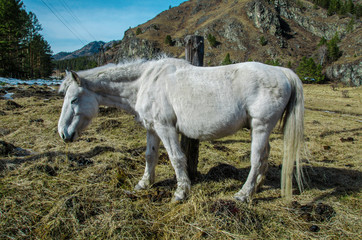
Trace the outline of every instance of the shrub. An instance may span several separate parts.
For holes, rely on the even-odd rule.
[[[296,72],[301,80],[305,83],[320,83],[324,82],[325,77],[322,73],[322,66],[319,64],[317,65],[312,58],[303,57],[303,58],[296,70]]]
[[[305,9],[305,5],[304,4],[301,0],[297,0],[296,3],[297,7],[303,10]]]
[[[170,45],[168,46],[173,46],[173,41],[171,36],[169,35],[167,35],[165,39],[165,44]]]
[[[349,33],[353,31],[355,23],[355,19],[356,18],[352,17],[347,26],[347,30],[346,28],[347,33]]]
[[[327,40],[325,37],[322,37],[318,45],[318,46],[322,46],[327,44],[328,41]]]
[[[334,37],[329,41],[327,41],[323,36],[321,39],[318,45],[319,47],[326,46],[327,50],[327,57],[329,62],[332,62],[337,60],[342,54],[338,46],[338,44],[340,41],[338,34],[337,32]]]
[[[330,16],[331,16],[339,12],[340,9],[342,9],[341,2],[338,0],[330,0],[330,3],[329,3],[327,15]]]
[[[260,42],[261,46],[263,46],[267,45],[268,41],[266,40],[264,36],[261,36],[259,39],[259,44]]]
[[[224,60],[222,61],[222,65],[227,65],[232,64],[232,62],[230,58],[230,54],[228,53],[227,53]]]
[[[267,60],[265,63],[269,65],[276,66],[281,66],[281,64],[278,59],[273,60],[275,59],[271,60]]]
[[[337,82],[332,82],[331,85],[330,85],[333,91],[337,91],[338,90],[338,86]]]
[[[217,40],[216,40],[215,36],[211,35],[212,34],[208,34],[207,39],[209,43],[212,47],[216,47],[218,44]]]
[[[342,97],[345,98],[349,98],[350,96],[349,95],[349,91],[347,90],[342,90],[341,93],[342,93]]]
[[[355,8],[355,14],[357,18],[360,18],[362,15],[362,5],[358,4]]]
[[[141,28],[137,28],[136,33],[136,35],[138,35],[142,34],[142,29]]]

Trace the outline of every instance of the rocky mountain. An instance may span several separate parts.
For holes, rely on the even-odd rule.
[[[57,61],[57,60],[61,60],[72,53],[69,52],[60,52],[52,56],[53,59]]]
[[[143,58],[150,59],[164,53],[179,58],[184,58],[184,38],[188,35],[200,35],[205,37],[205,55],[204,66],[211,66],[220,65],[225,58],[226,54],[229,54],[232,62],[252,61],[273,62],[296,70],[303,57],[312,58],[323,66],[323,71],[330,80],[342,81],[347,84],[357,86],[362,84],[362,70],[361,66],[362,46],[362,36],[361,19],[350,14],[330,14],[327,10],[317,6],[310,1],[302,0],[191,0],[161,13],[147,22],[125,32],[123,40],[116,44],[105,53],[108,62],[118,62],[131,58]],[[336,61],[326,61],[326,46],[319,46],[321,39],[331,40],[336,34],[340,40],[338,44],[341,55]],[[354,1],[356,5],[362,1]]]
[[[99,50],[101,47],[101,46],[105,45],[105,42],[101,41],[93,41],[81,48],[73,52],[61,52],[57,54],[53,55],[53,59],[57,61],[60,60],[64,60],[69,59],[86,56],[91,56],[99,52]]]

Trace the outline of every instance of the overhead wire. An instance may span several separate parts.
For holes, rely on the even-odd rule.
[[[66,1],[67,0],[60,0],[60,1],[64,8],[73,19],[78,25],[81,29],[85,31],[94,41],[98,41],[88,30],[82,23],[78,17],[77,18],[77,14],[74,14],[73,10],[70,8]],[[106,63],[106,58],[103,45],[101,45],[99,49],[98,64],[100,66]]]
[[[41,0],[43,3],[52,13],[68,30],[84,45],[86,45],[86,43],[82,40],[80,36],[75,33],[66,23],[66,20],[60,15],[62,14],[58,14],[57,15],[56,10],[51,9],[53,8],[43,0]]]
[[[62,4],[65,9],[69,14],[82,29],[95,41],[97,41],[97,40],[88,30],[82,23],[79,18],[78,18],[76,14],[74,14],[74,13],[65,0],[60,0]]]

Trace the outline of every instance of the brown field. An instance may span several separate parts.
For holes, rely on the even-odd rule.
[[[299,193],[296,188],[293,203],[287,203],[280,196],[280,172],[282,155],[282,134],[276,129],[271,137],[270,166],[265,185],[250,204],[235,202],[232,197],[243,184],[249,171],[250,139],[248,130],[242,130],[230,137],[201,143],[198,169],[200,173],[198,180],[193,184],[190,198],[179,205],[170,202],[175,186],[174,172],[163,147],[158,167],[156,184],[147,191],[133,192],[132,188],[143,174],[146,139],[145,130],[134,121],[133,117],[121,111],[102,107],[99,115],[76,143],[65,145],[57,134],[57,121],[61,111],[62,98],[48,88],[22,86],[23,90],[17,90],[13,101],[0,99],[0,148],[0,239],[359,239],[362,235],[362,206],[361,202],[362,170],[361,158],[362,154],[362,88],[333,87],[329,85],[305,85],[306,114],[305,119],[305,139],[308,150],[304,156],[305,192]]]

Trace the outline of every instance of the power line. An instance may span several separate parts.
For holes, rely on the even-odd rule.
[[[63,5],[63,6],[69,14],[75,21],[84,31],[88,33],[88,34],[93,40],[97,41],[97,40],[88,30],[82,23],[79,19],[75,13],[74,15],[74,13],[65,0],[61,0],[61,2]]]
[[[43,3],[53,14],[69,31],[84,45],[86,45],[86,44],[78,35],[73,32],[61,18],[62,17],[59,17],[51,7],[43,0],[41,0]]]

